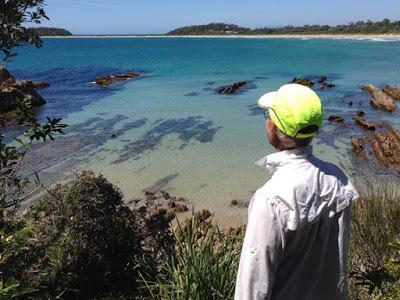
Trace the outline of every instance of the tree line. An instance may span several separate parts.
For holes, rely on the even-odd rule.
[[[400,21],[392,21],[386,18],[381,21],[374,22],[370,20],[365,21],[351,22],[347,24],[333,26],[327,25],[311,25],[295,26],[289,25],[277,28],[266,27],[251,29],[232,24],[218,23],[212,23],[205,25],[195,25],[178,28],[167,33],[169,35],[202,35],[225,34],[252,34],[256,35],[260,34],[377,34],[400,33]]]

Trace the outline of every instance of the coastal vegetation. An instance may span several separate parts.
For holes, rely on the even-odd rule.
[[[239,25],[220,23],[212,23],[205,25],[197,25],[181,27],[168,32],[167,35],[230,35],[234,34],[241,35],[262,35],[299,34],[379,34],[400,33],[400,21],[392,21],[386,18],[381,21],[374,22],[370,20],[364,21],[353,22],[346,24],[333,26],[329,25],[311,25],[295,26],[289,25],[282,27],[264,27],[253,29],[237,26]]]
[[[211,214],[205,210],[195,213],[189,218],[176,220],[176,215],[167,204],[173,196],[165,192],[155,195],[149,192],[145,201],[135,203],[130,208],[124,204],[123,196],[117,187],[108,182],[103,176],[86,171],[79,174],[70,182],[56,187],[25,213],[8,214],[2,221],[0,229],[0,267],[3,276],[15,289],[0,288],[0,298],[11,291],[15,295],[23,293],[25,298],[34,299],[53,298],[68,299],[72,298],[83,299],[203,299],[208,296],[214,299],[232,299],[245,227],[222,229],[212,222]],[[400,295],[400,242],[400,192],[397,186],[389,184],[384,186],[378,184],[362,192],[362,196],[353,207],[352,234],[350,244],[349,275],[351,299],[397,299]]]
[[[37,34],[39,36],[72,36],[72,33],[65,29],[61,28],[42,27],[33,27],[29,29],[31,30]]]

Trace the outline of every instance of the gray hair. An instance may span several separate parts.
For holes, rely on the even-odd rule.
[[[289,136],[284,133],[278,128],[277,129],[276,134],[279,140],[281,147],[285,149],[286,150],[294,149],[298,148],[305,147],[311,144],[313,137],[307,138],[294,138]]]

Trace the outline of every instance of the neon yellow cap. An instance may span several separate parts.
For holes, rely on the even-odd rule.
[[[266,93],[258,100],[257,105],[261,108],[269,110],[270,117],[277,127],[288,136],[298,138],[308,138],[318,134],[318,129],[322,124],[323,109],[320,98],[318,96],[313,90],[305,86],[297,84],[285,84],[278,91]],[[311,132],[300,132],[311,125],[315,125],[316,130]]]

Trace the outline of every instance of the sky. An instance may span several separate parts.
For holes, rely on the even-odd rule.
[[[210,0],[59,0],[48,0],[45,10],[51,21],[42,22],[42,26],[65,28],[75,34],[146,34],[165,33],[178,27],[199,24],[207,24],[211,22],[218,22],[231,23],[250,28],[290,25],[319,24],[327,24],[331,25],[344,24],[354,21],[371,19],[373,21],[381,20],[387,18],[394,20],[400,20],[400,0],[382,0],[378,1],[362,0],[336,0],[330,1],[310,0]]]

